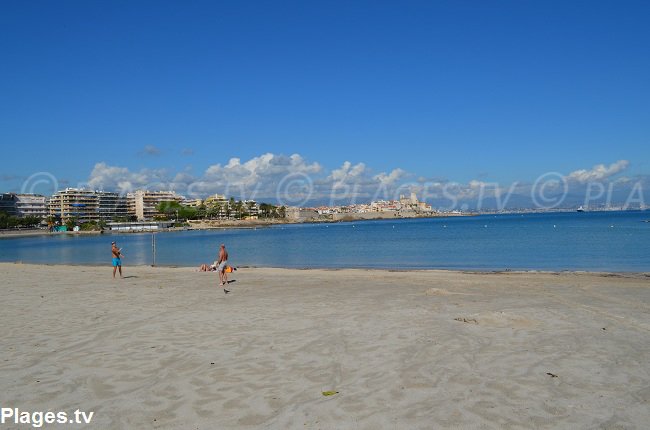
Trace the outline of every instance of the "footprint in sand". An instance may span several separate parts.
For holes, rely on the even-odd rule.
[[[521,328],[533,326],[536,322],[525,317],[519,315],[498,311],[496,312],[488,312],[462,317],[455,318],[454,320],[461,322],[474,324],[491,327],[502,328]]]
[[[471,295],[473,294],[465,293],[451,292],[445,289],[435,288],[429,288],[429,289],[425,291],[425,294],[431,296],[437,295],[439,296],[460,295]]]

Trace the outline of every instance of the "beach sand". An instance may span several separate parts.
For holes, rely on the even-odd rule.
[[[446,271],[425,271],[240,269],[233,274],[228,296],[219,288],[217,274],[197,272],[194,268],[124,267],[126,279],[111,279],[111,267],[49,266],[4,263],[0,264],[2,301],[0,317],[0,406],[28,411],[94,411],[92,423],[73,428],[122,429],[456,429],[647,429],[650,422],[650,277],[644,274],[630,275],[570,273],[465,273]],[[32,428],[28,425],[3,424],[0,428]],[[339,393],[324,397],[326,390]]]

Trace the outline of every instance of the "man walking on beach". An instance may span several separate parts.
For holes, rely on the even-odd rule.
[[[228,258],[228,253],[226,249],[224,244],[221,244],[218,256],[217,264],[218,266],[217,268],[219,276],[220,282],[220,286],[224,286],[224,291],[226,294],[230,291],[226,289],[228,282],[226,272],[226,266]]]
[[[117,248],[116,244],[113,240],[112,245],[112,256],[113,274],[113,278],[115,278],[116,272],[116,271],[119,267],[119,270],[120,278],[123,278],[122,274],[121,259],[122,254],[121,252],[121,248]]]

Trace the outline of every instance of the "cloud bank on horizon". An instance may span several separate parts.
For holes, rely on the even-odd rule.
[[[125,167],[111,166],[104,162],[96,163],[86,183],[80,185],[90,188],[125,193],[139,189],[160,190],[173,190],[190,198],[203,198],[212,194],[222,194],[240,199],[249,199],[289,205],[303,206],[365,203],[375,200],[390,200],[415,192],[419,198],[437,207],[452,209],[478,209],[518,207],[559,207],[583,204],[623,204],[628,201],[642,206],[649,200],[650,176],[623,176],[631,163],[627,160],[619,160],[608,165],[602,164],[564,174],[556,172],[535,172],[538,179],[506,184],[477,180],[461,183],[443,179],[430,180],[399,168],[386,172],[376,172],[366,164],[347,161],[337,168],[329,169],[317,162],[307,160],[299,154],[286,155],[266,153],[245,161],[232,157],[226,164],[216,163],[197,176],[189,170],[174,172],[164,169],[144,169],[132,171]]]

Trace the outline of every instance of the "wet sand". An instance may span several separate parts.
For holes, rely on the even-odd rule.
[[[240,269],[233,274],[228,296],[219,288],[217,275],[188,268],[125,267],[125,279],[111,279],[111,267],[53,266],[0,263],[2,302],[0,346],[0,406],[28,411],[94,411],[92,423],[78,428],[117,429],[253,429],[426,429],[437,428],[534,429],[645,429],[650,421],[650,276],[576,273],[466,273],[446,271],[421,271]],[[32,428],[6,424],[1,428]]]

